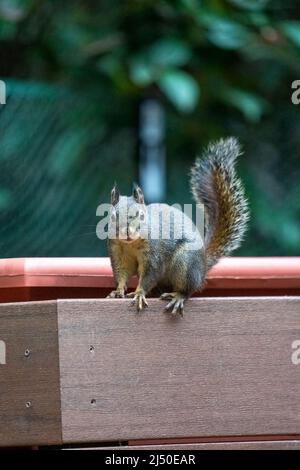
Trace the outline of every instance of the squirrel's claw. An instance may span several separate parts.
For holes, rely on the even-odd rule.
[[[177,294],[174,292],[170,292],[172,293],[163,293],[160,297],[160,299],[165,300],[170,300],[174,299],[174,298]]]
[[[148,307],[148,303],[145,297],[144,292],[139,290],[128,294],[125,296],[128,298],[133,298],[132,303],[132,305],[136,305],[137,311],[139,312],[145,308]]]
[[[129,293],[128,293],[124,296],[127,298],[134,298],[135,296],[135,292],[134,291]]]
[[[175,293],[166,293],[161,295],[161,299],[168,299],[166,300],[173,299],[165,306],[165,311],[169,312],[173,315],[180,314],[182,317],[184,313],[184,303],[185,299],[181,294]]]
[[[180,314],[182,317],[184,314],[184,310],[183,305],[184,307],[184,301],[183,299],[179,300],[173,299],[165,308],[165,310],[173,315]]]
[[[115,289],[117,290],[113,290],[106,298],[124,298],[125,296],[124,290],[122,289]]]

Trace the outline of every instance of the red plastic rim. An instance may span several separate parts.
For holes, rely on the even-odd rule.
[[[114,286],[114,282],[109,258],[13,258],[0,260],[0,301],[28,300],[69,297],[85,297],[90,296],[101,297]],[[234,257],[230,258],[223,258],[209,273],[204,295],[222,295],[222,293],[238,295],[247,295],[252,292],[263,294],[275,291],[280,294],[289,293],[295,294],[300,293],[300,257]],[[132,279],[129,284],[130,289],[136,285],[136,279]]]

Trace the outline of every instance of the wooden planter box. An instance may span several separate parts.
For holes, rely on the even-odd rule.
[[[61,299],[65,288],[67,294],[82,289],[99,289],[102,293],[112,287],[112,277],[106,260],[102,262],[101,272],[96,274],[95,260],[63,260],[21,260],[23,272],[17,270],[18,260],[4,260],[0,266],[0,295],[3,302],[0,306],[0,446],[48,445],[78,443],[124,443],[130,446],[174,448],[300,448],[300,264],[298,259],[281,260],[273,259],[273,271],[269,261],[261,260],[255,276],[254,260],[227,260],[212,272],[205,297],[196,297],[188,301],[185,318],[173,318],[163,313],[164,302],[158,299],[149,299],[149,310],[137,315],[128,300],[92,299]],[[16,301],[26,293],[28,297],[51,298],[58,294],[55,300]],[[217,289],[228,290],[230,296],[216,297]],[[7,303],[8,296],[14,293],[16,302]],[[273,291],[273,296],[264,296],[264,289]],[[249,289],[255,290],[256,296],[249,296]],[[234,298],[233,290],[241,294]],[[73,271],[80,264],[82,270]],[[252,278],[248,272],[252,265]]]

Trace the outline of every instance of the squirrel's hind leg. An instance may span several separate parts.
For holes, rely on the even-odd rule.
[[[184,303],[187,299],[187,296],[178,292],[174,292],[170,293],[166,293],[162,294],[160,298],[164,300],[172,300],[166,305],[165,310],[173,315],[181,314],[179,315],[183,316],[184,312]]]
[[[184,305],[193,293],[203,285],[204,277],[204,265],[201,252],[197,250],[196,251],[190,250],[183,246],[174,254],[168,275],[168,280],[172,288],[173,292],[161,294],[161,299],[170,301],[164,309],[173,314],[178,314],[183,315],[184,311]]]

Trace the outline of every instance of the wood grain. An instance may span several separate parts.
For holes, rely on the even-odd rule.
[[[300,297],[259,298],[210,298],[189,300],[184,319],[174,319],[162,313],[163,301],[150,298],[149,309],[144,313],[137,315],[127,300],[72,300],[58,301],[58,311],[61,387],[63,442],[108,441],[193,436],[300,434],[300,366],[293,365],[291,343],[300,337]]]
[[[26,303],[6,304],[0,305],[0,339],[6,343],[6,365],[0,365],[0,446],[21,446],[39,444],[57,444],[61,442],[60,396],[59,381],[58,338],[56,302],[30,302]]]
[[[291,440],[289,441],[256,441],[246,442],[248,441],[240,442],[216,442],[202,443],[165,445],[139,446],[129,446],[107,447],[100,447],[70,448],[66,450],[101,450],[110,452],[115,451],[124,451],[122,450],[135,451],[145,450],[152,451],[184,450],[188,451],[197,450],[300,450],[300,440]]]

